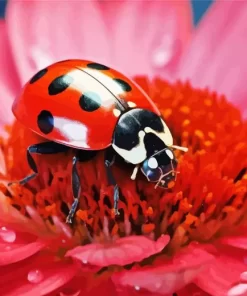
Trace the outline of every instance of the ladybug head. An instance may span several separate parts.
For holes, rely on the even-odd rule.
[[[146,159],[143,163],[141,167],[141,170],[148,180],[150,182],[155,182],[156,184],[155,188],[156,187],[168,188],[169,186],[169,182],[171,185],[171,181],[175,181],[177,172],[176,171],[177,165],[177,161],[174,154],[172,150],[168,148],[164,148],[164,149],[154,154],[150,157]]]

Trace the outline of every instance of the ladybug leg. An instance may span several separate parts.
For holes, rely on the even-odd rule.
[[[115,160],[115,154],[109,155],[108,156],[106,152],[105,161],[105,163],[106,171],[108,179],[109,184],[114,186],[114,205],[115,215],[119,215],[120,214],[118,210],[119,192],[119,188],[116,182],[112,172],[111,167],[114,164]]]
[[[38,169],[36,164],[32,156],[32,154],[55,154],[65,152],[70,149],[70,148],[60,144],[53,142],[42,142],[44,143],[40,143],[29,146],[27,150],[27,159],[29,166],[33,171],[34,173],[31,174],[22,179],[22,180],[10,182],[8,185],[10,186],[14,183],[18,183],[22,185],[26,184],[26,183],[35,178],[38,174]]]
[[[71,224],[73,222],[73,218],[76,212],[79,203],[79,199],[81,194],[81,183],[79,175],[77,168],[77,163],[80,162],[85,162],[90,160],[95,156],[97,152],[95,151],[89,151],[77,150],[77,154],[73,157],[72,164],[72,189],[74,200],[66,220],[66,224],[67,223]]]
[[[78,156],[74,156],[72,162],[72,189],[74,200],[66,220],[67,221],[65,222],[70,224],[74,221],[72,221],[77,209],[81,192],[81,188],[80,179],[77,168]]]

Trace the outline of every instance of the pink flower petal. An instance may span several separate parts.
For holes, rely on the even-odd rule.
[[[34,1],[11,0],[7,8],[7,20],[9,35],[14,51],[14,55],[23,84],[39,69],[59,60],[76,58],[87,59],[95,59],[99,62],[104,62],[105,59],[109,60],[110,50],[110,45],[108,36],[106,32],[102,17],[97,9],[95,1]]]
[[[18,296],[16,295],[29,296],[46,295],[62,286],[72,279],[75,276],[79,269],[79,265],[74,262],[60,261],[57,260],[55,261],[53,256],[45,255],[38,255],[18,264],[12,265],[5,267],[0,268],[0,295],[11,296]]]
[[[120,296],[116,291],[115,287],[110,278],[106,276],[99,277],[95,276],[95,273],[91,273],[85,272],[81,273],[80,271],[80,273],[64,286],[53,292],[53,294],[48,296],[98,296],[96,295],[105,296]],[[125,295],[123,296],[127,296],[129,295]]]
[[[1,49],[0,54],[0,63],[1,67],[0,74],[0,100],[1,104],[0,115],[0,125],[2,130],[2,125],[11,123],[13,119],[13,115],[11,109],[11,105],[15,97],[20,86],[20,84],[12,57],[11,50],[7,34],[5,21],[0,20],[0,45]]]
[[[234,247],[242,249],[247,250],[247,236],[233,236],[231,237],[225,237],[220,240],[221,243],[224,244]]]
[[[169,72],[174,66],[190,35],[192,27],[192,17],[189,1],[125,1],[116,7],[114,2],[114,8],[108,9],[107,13],[113,13],[117,15],[115,19],[114,25],[110,26],[113,37],[111,41],[111,45],[113,49],[113,64],[125,73],[130,75],[145,74],[149,75],[154,74],[160,74],[164,71]]]
[[[0,266],[7,265],[13,263],[18,262],[27,258],[31,256],[41,250],[45,245],[44,243],[38,241],[36,242],[29,243],[25,244],[5,243],[0,243]]]
[[[211,8],[199,26],[190,44],[188,49],[183,55],[177,76],[180,79],[189,79],[195,87],[207,87],[221,94],[225,94],[227,98],[242,108],[246,111],[246,104],[247,86],[245,78],[247,74],[247,64],[246,53],[247,39],[245,38],[247,27],[247,1],[217,1]]]
[[[206,272],[202,274],[199,274],[195,283],[202,289],[210,294],[214,296],[224,296],[228,295],[234,296],[229,292],[234,286],[236,287],[243,279],[243,274],[247,269],[246,260],[247,254],[245,250],[238,249],[224,245],[217,245],[217,253],[215,253],[215,261],[210,264]]]
[[[194,284],[190,284],[188,285],[182,289],[181,289],[176,292],[177,294],[177,296],[212,296],[206,292],[202,290]]]
[[[43,236],[44,235],[48,232],[48,229],[43,227],[34,220],[30,220],[33,222],[31,224],[29,219],[23,215],[8,202],[8,198],[1,192],[0,193],[0,226],[3,226],[8,228],[10,227],[18,231],[30,233],[32,233],[36,235],[39,235],[41,230]]]
[[[196,246],[191,246],[176,255],[171,259],[168,258],[155,262],[152,267],[135,268],[136,270],[125,271],[114,275],[113,280],[119,289],[128,287],[140,291],[147,291],[162,295],[171,294],[177,291],[193,281],[198,274],[204,274],[204,271],[208,263],[215,259],[212,255]]]
[[[93,1],[37,1],[10,0],[7,10],[7,20],[10,38],[18,68],[23,84],[37,70],[57,60],[74,58],[89,59],[112,66],[127,74],[132,75],[142,73],[151,74],[155,71],[159,71],[169,64],[175,63],[190,34],[192,21],[190,5],[189,1],[112,1],[110,3]]]
[[[67,252],[66,256],[70,256],[79,260],[84,263],[86,263],[97,266],[119,265],[123,266],[134,262],[138,262],[150,256],[160,252],[168,244],[169,240],[169,236],[163,236],[155,242],[143,236],[128,236],[130,237],[121,238],[111,243],[105,244],[93,243],[95,244],[89,244],[85,246],[79,246]]]

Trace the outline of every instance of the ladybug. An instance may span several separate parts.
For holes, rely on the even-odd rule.
[[[34,173],[17,182],[23,185],[38,175],[38,169],[31,154],[53,154],[67,151],[69,149],[74,148],[76,152],[72,162],[72,189],[74,200],[67,218],[66,223],[72,223],[78,205],[81,189],[80,180],[76,165],[80,161],[87,161],[96,155],[98,150],[106,150],[105,165],[110,185],[114,185],[114,206],[115,214],[119,214],[118,209],[119,189],[111,170],[116,155],[120,156],[125,162],[135,165],[131,179],[135,179],[139,168],[149,181],[160,187],[167,188],[170,182],[176,180],[176,173],[177,161],[172,149],[179,149],[186,152],[187,148],[173,145],[173,139],[170,131],[156,106],[144,91],[134,82],[117,71],[99,63],[85,60],[65,60],[53,64],[41,70],[32,77],[23,88],[18,98],[14,101],[12,110],[16,118],[23,124],[37,134],[44,138],[48,141],[27,147],[27,162]]]

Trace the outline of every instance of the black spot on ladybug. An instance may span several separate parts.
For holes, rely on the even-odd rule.
[[[37,81],[41,78],[47,73],[48,69],[44,68],[46,69],[43,69],[38,72],[31,78],[30,83],[31,84],[32,84]]]
[[[101,107],[101,99],[99,95],[97,93],[93,92],[86,92],[80,97],[79,104],[80,106],[84,111],[91,112],[95,111]]]
[[[48,91],[49,95],[56,95],[66,90],[74,80],[73,77],[72,77],[68,75],[63,75],[54,79],[50,84],[48,88]]]
[[[99,70],[110,70],[110,68],[104,65],[97,63],[91,63],[87,64],[87,68],[88,67],[92,69]]]
[[[51,133],[54,127],[54,118],[50,111],[44,110],[42,110],[38,116],[37,121],[38,126],[41,132],[45,134],[47,134]]]
[[[125,92],[129,92],[133,89],[131,87],[128,83],[121,79],[115,78],[112,80],[116,81]]]
[[[155,132],[160,132],[165,131],[160,117],[156,114],[150,111],[141,109],[132,109],[125,113],[120,117],[117,125],[114,132],[113,140],[113,144],[120,148],[127,150],[131,150],[139,144],[139,138],[138,134],[140,130],[144,131],[145,127],[151,127]],[[153,147],[147,147],[145,148],[151,151]],[[152,143],[149,144],[152,146]]]

